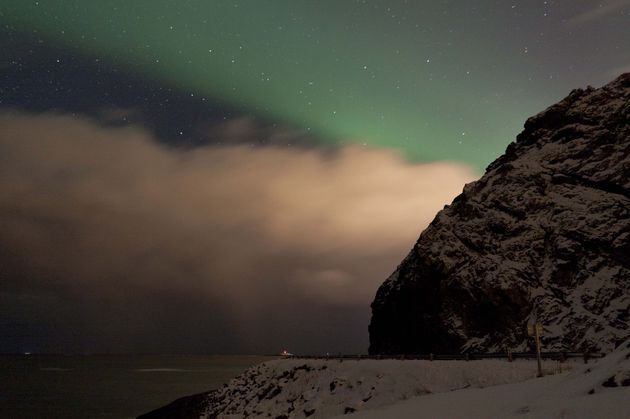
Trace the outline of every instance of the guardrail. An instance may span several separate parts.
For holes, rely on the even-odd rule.
[[[464,360],[468,361],[488,359],[506,359],[510,361],[517,359],[536,359],[538,355],[534,352],[532,353],[524,352],[505,352],[501,353],[475,353],[453,354],[416,354],[394,355],[294,355],[289,357],[293,359],[341,360],[407,360],[428,360],[432,361],[447,360]],[[566,352],[541,352],[541,358],[562,361],[573,358],[582,358],[586,364],[591,359],[603,358],[604,354],[600,353]]]

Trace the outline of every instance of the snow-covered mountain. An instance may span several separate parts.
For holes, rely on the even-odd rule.
[[[630,76],[628,72],[604,87],[574,90],[563,100],[528,120],[523,131],[500,158],[491,164],[481,179],[465,186],[463,193],[439,213],[392,275],[380,286],[373,304],[370,328],[370,353],[412,353],[517,350],[530,346],[532,339],[527,336],[527,324],[537,320],[544,324],[543,350],[594,350],[609,351],[629,336],[630,302]]]

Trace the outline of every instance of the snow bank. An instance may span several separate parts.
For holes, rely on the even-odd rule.
[[[557,361],[547,361],[543,364],[547,374],[544,378],[536,378],[536,362],[523,360],[509,362],[501,360],[463,361],[379,360],[311,360],[287,359],[268,362],[253,367],[221,389],[211,392],[204,401],[205,413],[201,417],[208,419],[229,419],[262,417],[280,419],[312,417],[316,418],[347,417],[367,419],[398,418],[554,418],[558,417],[583,418],[630,418],[630,339],[605,358],[587,365],[577,362],[563,365],[564,371],[559,373]]]
[[[410,418],[418,419],[425,418],[551,418],[630,418],[630,340],[629,339],[614,352],[595,364],[578,366],[568,373],[517,383],[481,389],[468,389],[413,398],[390,406],[353,414],[352,418],[372,419],[393,418],[401,419]]]
[[[522,381],[536,376],[536,362],[521,360],[510,362],[499,360],[469,361],[373,360],[313,360],[285,359],[264,363],[251,368],[224,387],[209,394],[209,406],[204,418],[239,418],[260,417],[283,418],[325,418],[391,406],[403,400],[418,396],[469,388],[479,388]],[[556,370],[557,362],[548,361],[545,366],[549,371]],[[378,416],[369,417],[397,417],[388,415]]]

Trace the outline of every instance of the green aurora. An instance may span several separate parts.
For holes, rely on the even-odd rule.
[[[451,7],[449,13],[427,2],[387,1],[268,1],[70,0],[5,0],[0,17],[5,25],[46,42],[120,69],[201,97],[241,109],[257,117],[307,130],[334,143],[355,142],[375,147],[400,149],[410,161],[450,160],[464,162],[481,169],[500,154],[520,130],[526,118],[569,92],[563,84],[551,88],[538,80],[547,79],[535,53],[535,42],[530,46],[531,53],[509,40],[512,8],[487,1],[492,12],[465,6]]]

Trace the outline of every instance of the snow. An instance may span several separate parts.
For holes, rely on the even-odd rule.
[[[316,360],[284,359],[269,362],[253,367],[211,396],[213,407],[207,417],[212,417],[211,412],[219,413],[218,418],[273,417],[298,417],[326,418],[350,412],[383,408],[417,396],[446,392],[466,388],[479,388],[522,381],[535,377],[537,370],[535,361],[517,360],[511,363],[506,360],[460,361],[391,360]],[[554,361],[544,361],[544,368],[549,372],[557,371],[558,364]]]
[[[630,339],[615,352],[591,366],[586,365],[574,368],[571,372],[510,384],[480,389],[475,388],[416,397],[391,406],[353,414],[350,418],[397,418],[401,419],[410,418],[418,419],[425,418],[548,418],[630,418]],[[609,386],[613,381],[616,387],[607,387],[603,384],[608,381]]]
[[[577,361],[563,365],[563,370],[559,372],[557,362],[544,361],[547,376],[536,379],[536,361],[521,361],[509,362],[501,360],[465,361],[373,360],[320,360],[286,359],[268,362],[254,367],[211,395],[211,406],[204,417],[226,419],[257,417],[288,418],[318,418],[345,417],[361,419],[404,418],[588,418],[630,419],[630,338],[614,352],[601,360],[586,365]]]

